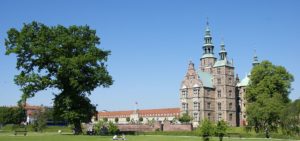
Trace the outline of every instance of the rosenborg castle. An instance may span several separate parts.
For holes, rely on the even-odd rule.
[[[228,60],[227,53],[224,43],[221,43],[218,53],[218,59],[215,52],[215,48],[212,41],[212,38],[208,23],[204,35],[203,53],[200,59],[200,63],[197,68],[192,61],[189,62],[187,71],[179,88],[180,101],[179,108],[155,109],[149,109],[139,110],[137,109],[129,111],[102,111],[98,113],[98,119],[102,119],[106,118],[109,120],[114,122],[117,117],[119,123],[129,123],[128,118],[132,122],[140,120],[144,123],[153,120],[159,121],[172,120],[185,113],[186,113],[193,118],[192,122],[194,126],[198,126],[199,122],[206,118],[215,122],[221,120],[227,121],[232,126],[243,126],[247,124],[245,109],[245,89],[249,82],[249,75],[244,78],[240,81],[237,74],[235,76],[235,68],[232,60]],[[252,66],[259,64],[257,56],[254,56]]]

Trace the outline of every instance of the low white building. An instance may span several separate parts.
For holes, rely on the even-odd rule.
[[[151,121],[162,121],[162,122],[166,120],[171,121],[175,118],[178,118],[180,114],[180,108],[166,108],[162,109],[150,109],[138,110],[118,111],[104,111],[98,112],[98,120],[105,120],[103,119],[107,118],[107,120],[115,123],[116,119],[118,119],[118,123],[120,124],[135,123],[140,122],[140,118],[142,118],[141,124],[142,123],[147,123]]]

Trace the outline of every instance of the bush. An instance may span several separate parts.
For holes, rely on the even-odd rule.
[[[126,117],[126,121],[129,122],[130,122],[130,117]]]
[[[191,121],[193,119],[186,113],[184,113],[179,119],[180,122],[182,123],[186,123]]]
[[[119,119],[117,116],[115,119],[115,123],[118,123]]]
[[[143,121],[143,117],[139,117],[139,122],[142,122]]]
[[[103,121],[106,122],[108,121],[108,118],[104,117],[106,118],[103,118]]]
[[[109,134],[114,135],[112,134],[117,134],[119,130],[118,128],[114,123],[110,122],[108,124],[108,130]]]
[[[215,132],[216,136],[218,136],[220,141],[224,140],[223,139],[223,137],[226,133],[228,127],[227,123],[223,120],[219,121],[218,120],[217,126],[215,128]]]

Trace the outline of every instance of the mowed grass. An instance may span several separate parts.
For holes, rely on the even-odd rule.
[[[94,136],[80,135],[76,136],[68,134],[58,135],[60,134],[54,133],[30,133],[32,132],[28,133],[28,136],[23,136],[21,135],[15,136],[11,133],[0,133],[0,141],[112,141],[112,136]],[[128,141],[202,141],[202,137],[190,136],[183,136],[153,135],[140,135],[138,136],[126,136],[127,140]],[[242,138],[224,138],[224,141],[236,141],[240,140],[245,141],[284,141],[288,139],[269,139],[249,138],[246,139]],[[218,141],[218,138],[211,138],[211,141]]]

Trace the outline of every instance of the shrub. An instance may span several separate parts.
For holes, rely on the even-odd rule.
[[[130,117],[126,117],[126,121],[129,122],[130,122]]]
[[[218,136],[220,141],[224,140],[223,139],[223,137],[226,133],[228,127],[227,123],[223,120],[220,121],[219,120],[215,129],[215,132],[217,136]]]
[[[213,135],[214,131],[215,128],[213,123],[209,120],[208,119],[204,119],[206,120],[203,120],[200,126],[198,126],[197,130],[200,136],[202,136],[204,141],[209,141],[209,137]]]
[[[187,113],[184,113],[178,120],[182,123],[186,123],[191,121],[192,120],[192,116],[191,118]]]
[[[108,125],[108,130],[109,134],[113,135],[111,134],[117,134],[119,130],[117,126],[112,122],[109,122]]]

